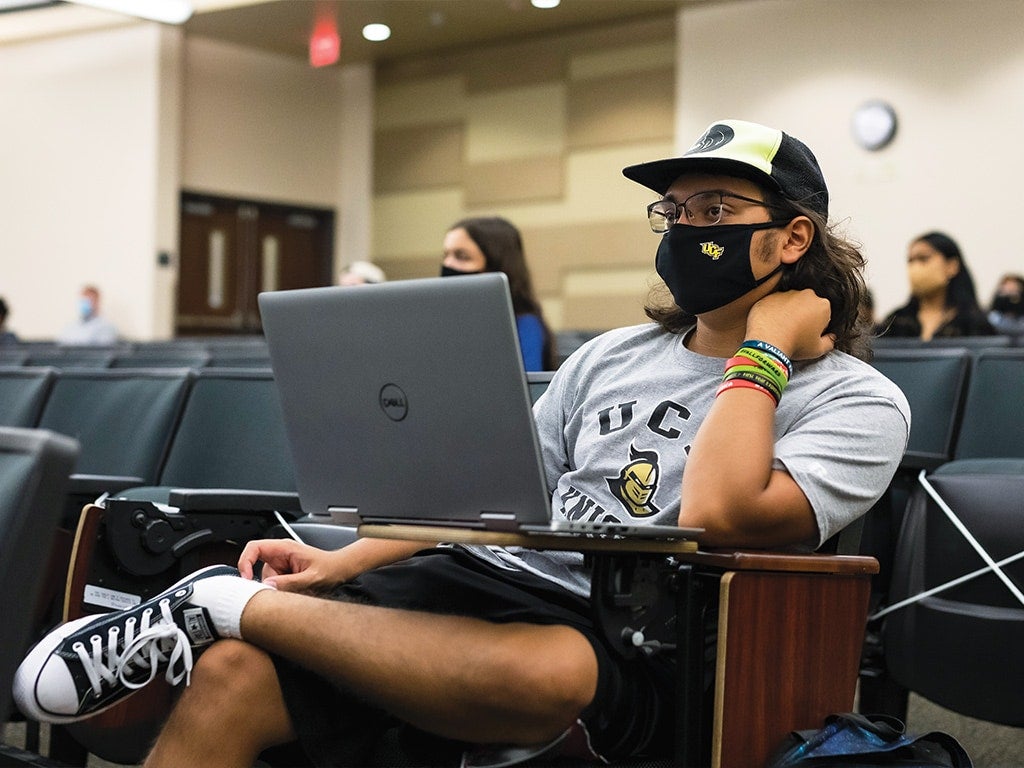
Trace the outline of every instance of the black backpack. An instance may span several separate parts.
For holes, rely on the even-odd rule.
[[[787,768],[794,767],[865,768],[875,766],[919,766],[923,768],[973,768],[973,763],[961,744],[951,735],[939,731],[917,736],[907,734],[903,722],[891,716],[844,713],[827,716],[823,729],[796,731],[790,734],[769,761],[767,768]]]

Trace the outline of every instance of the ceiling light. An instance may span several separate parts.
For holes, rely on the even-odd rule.
[[[378,42],[386,40],[391,36],[391,29],[386,24],[378,23],[371,23],[363,27],[362,33],[364,38],[369,41]]]
[[[112,11],[159,22],[174,24],[182,24],[191,17],[193,10],[191,3],[187,0],[146,0],[142,3],[138,0],[69,0],[75,3],[100,9]]]
[[[551,9],[559,6],[561,0],[531,0],[531,5],[536,8],[541,9]]]

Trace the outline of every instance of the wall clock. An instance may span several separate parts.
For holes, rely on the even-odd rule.
[[[872,100],[861,105],[854,111],[851,126],[855,141],[863,148],[870,151],[877,151],[888,145],[895,136],[897,128],[897,117],[894,108],[884,101]]]

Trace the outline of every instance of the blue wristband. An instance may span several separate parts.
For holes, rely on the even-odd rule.
[[[786,368],[791,378],[793,370],[792,363],[786,354],[776,347],[764,341],[753,339],[748,339],[741,344],[741,348],[746,347],[763,351],[777,358]]]

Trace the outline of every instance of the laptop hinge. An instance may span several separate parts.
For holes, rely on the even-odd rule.
[[[352,526],[358,526],[363,522],[358,513],[358,507],[342,506],[329,506],[327,510],[333,524]]]
[[[520,527],[515,513],[501,512],[480,512],[480,519],[486,530],[507,531],[518,531]]]

